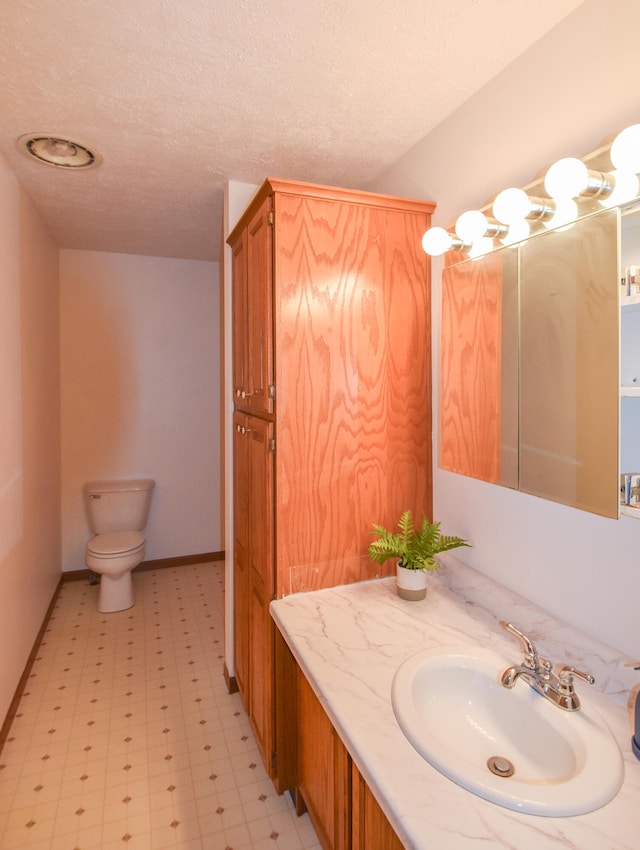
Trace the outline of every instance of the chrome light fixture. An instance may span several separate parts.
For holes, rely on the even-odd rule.
[[[602,148],[582,158],[566,157],[557,161],[547,170],[542,187],[530,184],[539,191],[541,187],[549,197],[530,195],[522,188],[507,188],[496,196],[491,208],[494,220],[487,218],[484,209],[464,212],[458,218],[455,225],[455,235],[441,227],[430,228],[424,235],[422,245],[426,253],[436,257],[450,250],[466,250],[470,257],[479,256],[495,248],[494,239],[505,245],[513,244],[526,240],[532,233],[532,225],[538,233],[541,226],[548,229],[564,228],[571,225],[579,216],[597,211],[598,207],[613,207],[630,202],[640,195],[640,124],[634,124],[621,131],[608,148]],[[612,168],[602,158],[608,154]],[[587,204],[582,210],[579,204]]]

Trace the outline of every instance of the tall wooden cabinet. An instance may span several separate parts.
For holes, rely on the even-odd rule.
[[[269,600],[290,593],[372,578],[381,572],[366,556],[372,523],[393,525],[406,507],[431,516],[431,382],[430,285],[427,259],[420,240],[429,223],[434,204],[340,189],[269,179],[261,186],[231,234],[233,288],[234,496],[234,620],[236,679],[263,750],[266,767],[276,777],[273,708],[273,629],[268,613]]]

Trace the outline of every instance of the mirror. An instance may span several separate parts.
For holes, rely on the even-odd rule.
[[[542,233],[514,246],[444,268],[442,283],[442,305],[439,467],[610,517],[618,517],[619,280],[619,210],[611,209],[580,219],[569,228]]]

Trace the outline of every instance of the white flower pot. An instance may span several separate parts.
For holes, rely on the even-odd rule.
[[[412,570],[401,566],[399,561],[396,568],[397,570],[397,591],[399,596],[404,599],[410,601],[417,601],[425,598],[427,586],[427,571],[423,570]]]

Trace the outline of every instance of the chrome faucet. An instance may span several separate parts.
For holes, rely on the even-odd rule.
[[[561,666],[556,676],[551,662],[540,656],[532,640],[512,624],[500,620],[501,627],[520,640],[524,650],[524,656],[521,664],[508,667],[503,671],[500,681],[505,688],[513,688],[517,680],[521,677],[536,691],[563,710],[574,711],[580,709],[580,700],[574,689],[574,676],[592,684],[596,681],[593,677],[568,665]]]

